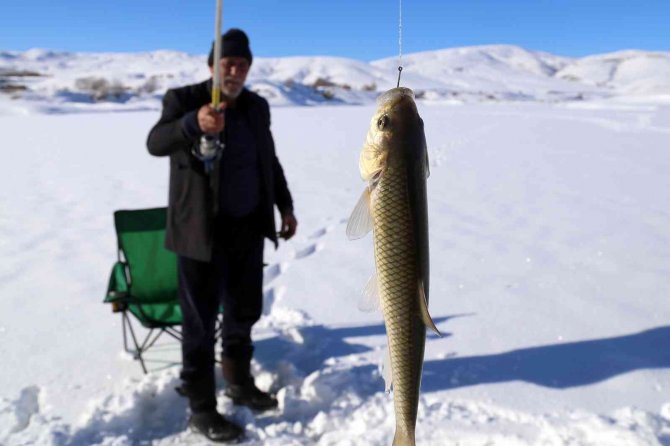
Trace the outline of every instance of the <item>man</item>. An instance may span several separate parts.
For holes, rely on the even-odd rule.
[[[242,429],[219,414],[216,409],[214,364],[215,324],[219,307],[223,305],[222,370],[226,385],[225,394],[235,402],[259,411],[275,408],[278,401],[271,395],[258,389],[249,370],[253,349],[250,335],[252,326],[260,317],[262,309],[262,274],[264,237],[278,244],[273,210],[276,205],[281,215],[280,237],[287,239],[293,237],[297,226],[291,197],[282,168],[276,156],[270,126],[270,113],[267,101],[243,86],[253,59],[247,35],[239,29],[231,29],[222,36],[221,55],[221,110],[216,110],[210,105],[212,80],[167,91],[164,97],[162,116],[149,135],[147,145],[151,155],[170,157],[170,178],[166,241],[166,247],[178,255],[179,298],[183,315],[182,366],[180,393],[188,398],[191,411],[189,427],[214,441],[233,441],[243,433]],[[217,156],[211,157],[212,139],[220,142]],[[212,47],[208,61],[212,75],[214,59]]]

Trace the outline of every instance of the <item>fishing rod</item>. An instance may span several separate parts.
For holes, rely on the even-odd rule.
[[[211,105],[213,109],[218,110],[221,104],[221,48],[222,42],[221,36],[223,0],[216,0],[215,27],[215,33],[213,55],[213,77],[212,86]],[[215,161],[220,157],[224,146],[220,139],[220,134],[206,134],[201,137],[198,150],[193,150],[193,154],[204,163],[205,171],[208,173],[213,170]]]
[[[221,47],[222,41],[221,37],[222,15],[223,0],[217,0],[215,22],[214,60],[214,67],[212,93],[212,107],[216,109],[220,106],[221,90],[221,81],[220,77],[221,71],[220,63],[221,57]]]

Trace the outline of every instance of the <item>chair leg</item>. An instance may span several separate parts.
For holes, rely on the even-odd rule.
[[[138,353],[137,355],[137,359],[139,359],[142,369],[144,374],[148,374],[148,371],[145,365],[145,363],[141,353]]]
[[[126,324],[128,323],[126,311],[125,310],[121,312],[122,320],[122,325],[123,339],[124,351],[129,352],[127,341],[127,333]]]
[[[150,338],[152,333],[153,333],[154,329],[151,329],[145,340],[145,341],[142,346],[142,350],[143,352],[147,350],[152,346],[154,345],[154,344],[162,334],[164,330],[162,329],[158,329],[156,336],[147,344],[147,342]]]
[[[148,374],[148,372],[143,359],[142,354],[142,349],[137,341],[132,325],[124,310],[124,321],[126,322],[136,349],[134,353],[135,359],[139,359],[141,366],[143,370],[144,374]],[[125,324],[124,326],[124,342],[125,340]],[[127,352],[131,353],[131,351],[126,348]]]
[[[134,359],[139,360],[144,373],[145,374],[149,374],[142,354],[145,352],[155,344],[160,336],[164,333],[166,333],[177,340],[181,342],[182,339],[181,332],[175,328],[169,327],[157,329],[150,329],[148,333],[141,344],[139,343],[133,327],[132,322],[126,311],[122,311],[122,327],[124,350],[129,353],[133,354]],[[134,350],[128,347],[129,337],[134,345]],[[156,334],[154,336],[154,330],[158,330]],[[130,336],[127,335],[129,331]]]
[[[182,341],[182,336],[180,331],[172,327],[167,327],[164,329],[165,333],[166,333],[175,339],[180,342]]]

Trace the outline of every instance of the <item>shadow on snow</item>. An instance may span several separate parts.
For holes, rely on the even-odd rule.
[[[422,385],[422,392],[440,391],[476,385],[520,381],[557,389],[582,386],[600,382],[618,375],[636,370],[670,368],[670,325],[623,336],[520,349],[498,354],[425,361]],[[357,343],[355,339],[386,335],[383,323],[364,326],[331,328],[322,325],[301,327],[256,342],[256,359],[265,369],[274,370],[280,362],[290,363],[300,375],[306,376],[316,371],[327,370],[328,378],[337,383],[337,391],[352,391],[364,398],[384,390],[381,378],[373,365],[356,362],[341,368],[329,367],[334,359],[373,351],[373,347]],[[186,402],[172,390],[179,380],[175,379],[161,390],[146,388],[131,396],[136,402],[124,413],[114,413],[103,407],[96,410],[87,424],[69,435],[64,432],[55,435],[54,444],[81,445],[116,437],[124,437],[132,443],[141,443],[174,435],[184,430]],[[293,418],[292,414],[279,414],[277,418],[256,421],[259,427],[270,422]],[[437,326],[453,318],[471,315],[454,315],[435,319]],[[310,410],[302,412],[301,419],[310,414]]]
[[[382,336],[386,335],[384,323],[362,326],[350,326],[333,328],[322,325],[309,326],[297,328],[299,339],[288,334],[273,337],[255,342],[255,359],[266,368],[273,371],[279,361],[289,362],[300,371],[306,375],[322,368],[326,361],[351,355],[360,354],[373,351],[373,348],[366,345],[356,343],[355,338],[363,337]],[[454,315],[434,319],[435,324],[439,325],[451,319],[468,315]],[[452,335],[449,333],[443,333],[444,338]],[[429,340],[435,336],[429,334]]]
[[[600,382],[618,375],[638,370],[664,368],[670,368],[670,325],[623,336],[601,339],[519,349],[499,354],[425,361],[422,390],[429,392],[483,384],[489,384],[516,381],[522,381],[546,387],[561,389],[582,386]]]

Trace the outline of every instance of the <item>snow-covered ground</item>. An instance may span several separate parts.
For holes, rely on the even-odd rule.
[[[504,46],[446,50],[407,56],[403,85],[425,92],[418,106],[425,122],[432,173],[428,181],[431,254],[431,312],[444,337],[428,336],[418,424],[418,445],[653,445],[670,446],[670,115],[667,53],[626,52],[574,60]],[[0,52],[1,68],[52,73],[50,77],[18,76],[32,88],[17,100],[0,93],[0,131],[6,160],[0,166],[0,357],[0,445],[204,445],[202,439],[186,432],[186,402],[175,393],[179,368],[179,344],[166,338],[148,356],[149,375],[122,348],[121,319],[101,302],[116,254],[112,211],[166,205],[168,161],[149,156],[143,144],[159,113],[161,92],[168,87],[205,78],[204,58],[168,52],[145,55],[72,55],[35,51],[23,53]],[[258,345],[255,365],[259,386],[277,391],[281,405],[276,413],[257,416],[219,396],[219,408],[247,427],[246,445],[390,445],[393,433],[393,397],[384,393],[378,366],[385,341],[381,315],[357,310],[360,292],[373,268],[371,240],[346,241],[345,222],[363,188],[356,164],[378,92],[393,84],[394,60],[365,63],[330,57],[255,60],[251,86],[268,95],[273,104],[273,132],[296,204],[300,233],[276,251],[266,246],[265,314],[253,332]],[[141,92],[115,101],[92,102],[81,92],[63,92],[79,78],[107,72]],[[299,107],[290,104],[328,104],[315,93],[334,88],[337,106]]]
[[[418,445],[670,445],[670,261],[670,107],[637,103],[592,102],[585,104],[526,104],[420,105],[430,150],[429,206],[432,267],[431,311],[444,337],[428,339],[418,426]],[[159,206],[166,202],[168,160],[150,157],[143,146],[146,134],[159,115],[153,112],[12,116],[0,117],[5,162],[0,165],[0,294],[4,308],[0,315],[0,445],[60,445],[203,444],[201,439],[186,432],[186,403],[172,390],[178,383],[179,346],[166,339],[149,357],[149,375],[122,350],[120,318],[101,303],[116,247],[111,213],[117,209]],[[344,223],[363,186],[357,171],[357,157],[373,108],[369,106],[276,107],[272,118],[278,149],[293,191],[300,224],[298,236],[275,251],[267,246],[266,313],[256,329],[258,383],[279,392],[282,410],[261,417],[235,407],[221,394],[219,408],[247,426],[247,445],[389,445],[393,434],[392,396],[386,395],[377,369],[385,337],[380,315],[357,311],[358,295],[373,267],[370,239],[350,243],[344,236]]]

